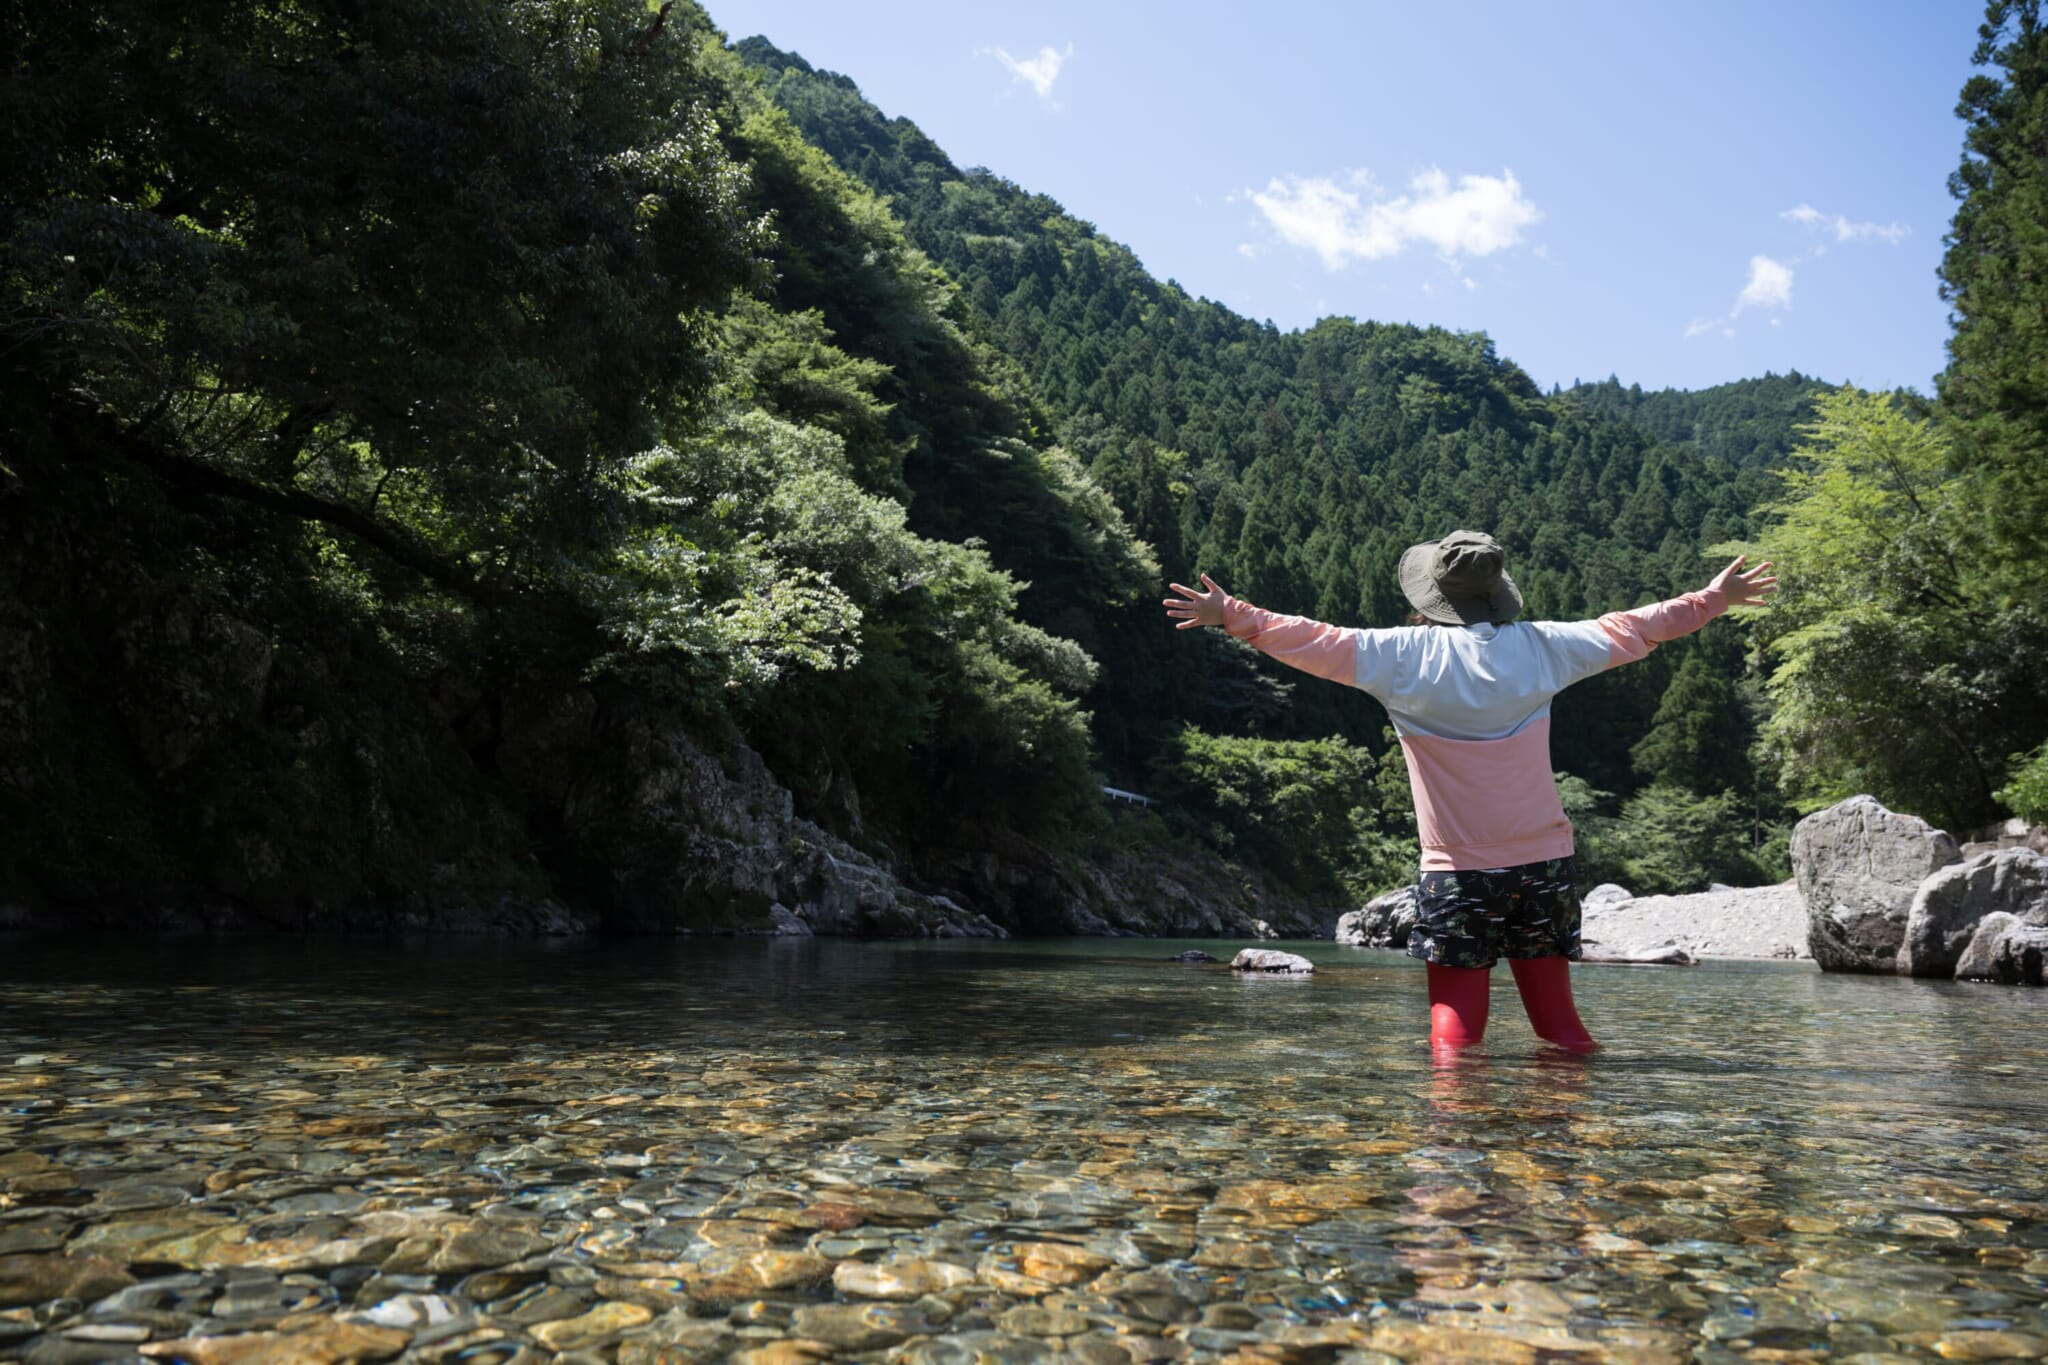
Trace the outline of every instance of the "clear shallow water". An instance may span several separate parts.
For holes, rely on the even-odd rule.
[[[2048,1347],[2048,1070],[2038,994],[1994,987],[1823,976],[1804,963],[1578,971],[1580,1005],[1606,1052],[1576,1060],[1534,1041],[1501,971],[1488,1044],[1451,1066],[1427,1055],[1421,972],[1394,954],[1296,943],[1323,968],[1312,980],[1250,979],[1163,960],[1191,942],[1119,940],[942,944],[654,940],[559,946],[231,939],[97,944],[0,939],[0,1357],[93,1358],[538,1360],[1076,1359],[1113,1364],[1165,1359],[1581,1361],[2030,1358]]]

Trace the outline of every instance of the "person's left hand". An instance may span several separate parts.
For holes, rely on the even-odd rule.
[[[1739,556],[1717,575],[1709,586],[1724,592],[1729,606],[1762,606],[1769,594],[1775,591],[1777,581],[1774,576],[1764,576],[1772,566],[1768,560],[1745,572],[1741,571],[1747,556]]]
[[[1199,578],[1208,591],[1202,592],[1178,583],[1170,583],[1170,588],[1181,597],[1164,599],[1168,616],[1179,622],[1176,628],[1184,630],[1204,626],[1221,626],[1224,622],[1224,605],[1229,594],[1205,573]]]

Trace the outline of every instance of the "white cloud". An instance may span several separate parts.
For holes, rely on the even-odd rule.
[[[1782,262],[1765,255],[1755,255],[1750,259],[1749,275],[1725,321],[1708,317],[1697,317],[1685,327],[1684,336],[1689,339],[1718,329],[1723,336],[1735,336],[1735,329],[1727,323],[1739,317],[1746,309],[1755,308],[1774,312],[1791,309],[1796,259],[1790,262]],[[1772,325],[1779,325],[1779,318],[1772,317]]]
[[[1490,254],[1519,243],[1523,229],[1542,219],[1541,211],[1523,195],[1522,188],[1510,170],[1497,177],[1464,174],[1454,184],[1443,171],[1433,168],[1412,177],[1406,194],[1386,199],[1365,171],[1353,171],[1341,181],[1328,177],[1275,177],[1264,189],[1244,192],[1276,233],[1289,245],[1314,251],[1326,268],[1334,272],[1353,260],[1378,260],[1422,243],[1446,258]]]
[[[1237,245],[1236,250],[1238,254],[1248,259],[1256,260],[1261,254],[1259,247],[1255,244],[1250,242],[1242,242]]]
[[[981,49],[983,55],[993,55],[1011,74],[1013,82],[1029,85],[1040,99],[1050,104],[1055,102],[1052,97],[1053,88],[1064,65],[1073,54],[1073,45],[1069,42],[1062,51],[1049,45],[1042,46],[1035,55],[1021,59],[1014,58],[1003,48]]]
[[[1871,221],[1853,222],[1841,214],[1827,215],[1804,202],[1796,207],[1782,212],[1780,217],[1814,229],[1832,232],[1837,242],[1877,239],[1896,246],[1910,233],[1910,228],[1900,223],[1880,224]]]
[[[1794,275],[1791,266],[1764,255],[1751,257],[1749,277],[1737,300],[1732,316],[1749,307],[1772,309],[1790,309]]]

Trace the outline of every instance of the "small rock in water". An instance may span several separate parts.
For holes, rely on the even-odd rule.
[[[623,1331],[649,1323],[655,1316],[652,1311],[639,1305],[609,1301],[577,1317],[543,1323],[533,1328],[533,1335],[545,1345],[559,1353],[597,1344]]]
[[[62,1297],[94,1299],[135,1283],[117,1262],[100,1256],[69,1256],[53,1254],[21,1254],[0,1257],[0,1308],[34,1304]]]
[[[402,1295],[385,1301],[352,1316],[358,1319],[378,1326],[403,1329],[415,1329],[452,1320],[459,1314],[454,1304],[443,1296]]]
[[[1220,959],[1202,950],[1188,950],[1171,957],[1168,961],[1183,963],[1219,963]]]
[[[1638,947],[1610,947],[1593,941],[1585,941],[1582,945],[1584,962],[1614,965],[1696,965],[1696,959],[1683,947],[1670,939],[1662,942]]]
[[[114,1343],[138,1343],[148,1340],[152,1332],[147,1325],[120,1323],[91,1323],[66,1329],[63,1334],[69,1340]]]
[[[1269,949],[1243,949],[1233,959],[1230,966],[1233,971],[1281,974],[1308,974],[1315,970],[1314,964],[1306,958],[1295,954]]]
[[[840,1350],[867,1351],[894,1345],[928,1329],[923,1316],[915,1310],[875,1304],[816,1304],[799,1307],[794,1316],[794,1328],[799,1337],[822,1342]]]
[[[972,1272],[963,1267],[943,1262],[907,1259],[881,1263],[846,1261],[839,1263],[832,1275],[833,1284],[842,1293],[860,1298],[911,1299],[941,1292],[972,1280]]]

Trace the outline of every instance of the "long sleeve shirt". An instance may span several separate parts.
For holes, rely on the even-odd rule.
[[[1425,871],[1499,868],[1569,856],[1574,850],[1572,831],[1556,790],[1549,748],[1551,698],[1566,687],[1603,670],[1646,657],[1658,644],[1695,631],[1727,609],[1726,594],[1711,588],[1655,604],[1576,623],[1547,622],[1356,629],[1273,613],[1233,598],[1225,599],[1225,630],[1292,667],[1369,692],[1386,706],[1408,763]]]

